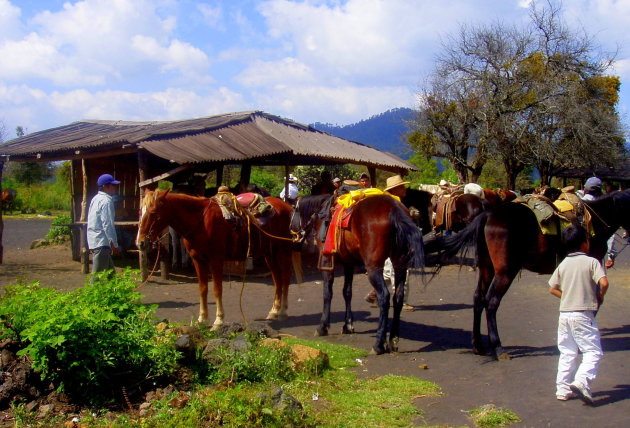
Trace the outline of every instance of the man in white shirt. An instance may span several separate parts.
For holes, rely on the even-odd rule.
[[[299,192],[296,182],[297,182],[297,178],[291,174],[289,175],[288,192],[288,197],[285,197],[285,188],[281,190],[279,197],[289,204],[294,205],[296,202]]]
[[[118,254],[119,251],[116,232],[114,224],[115,210],[112,196],[117,193],[117,185],[121,183],[109,174],[103,174],[98,178],[97,183],[99,191],[91,201],[88,214],[87,231],[87,235],[88,247],[93,256],[92,269],[92,273],[96,272],[114,269],[112,254]]]

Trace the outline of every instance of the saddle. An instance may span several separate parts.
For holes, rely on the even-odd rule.
[[[434,228],[438,229],[441,227],[447,230],[451,230],[453,223],[453,216],[455,215],[456,207],[455,203],[458,198],[464,194],[463,190],[458,189],[450,193],[446,193],[439,195],[435,195],[435,207]]]
[[[561,231],[577,220],[574,212],[566,207],[562,202],[557,204],[546,197],[541,195],[531,194],[516,199],[512,202],[523,204],[530,208],[535,215],[543,235],[559,235]]]
[[[265,200],[263,196],[257,193],[244,193],[237,196],[227,191],[222,191],[213,197],[216,201],[221,210],[223,217],[229,221],[235,221],[244,217],[250,215],[258,219],[268,216],[271,212],[272,206]]]

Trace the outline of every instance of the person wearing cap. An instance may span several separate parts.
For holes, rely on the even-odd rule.
[[[595,177],[590,177],[586,182],[584,188],[584,195],[582,199],[587,201],[591,201],[601,196],[602,194],[602,182],[599,178]]]
[[[399,175],[395,175],[386,179],[386,186],[384,190],[390,194],[398,197],[402,201],[408,190],[405,186],[411,182],[406,181]],[[392,293],[395,293],[395,281],[393,265],[390,258],[387,258],[384,265],[383,274],[385,281],[391,281]],[[414,311],[415,309],[412,305],[408,304],[408,298],[410,290],[408,277],[404,283],[404,287],[403,310],[408,311]],[[376,292],[372,289],[364,299],[370,303],[375,304],[376,302]]]
[[[299,192],[297,184],[297,179],[294,175],[290,174],[288,181],[288,197],[285,198],[285,193],[286,187],[284,187],[280,193],[279,197],[291,205],[295,205]]]
[[[590,201],[594,200],[602,195],[602,181],[597,177],[591,177],[586,180],[583,191],[585,195],[581,198],[586,201]],[[615,262],[614,261],[617,254],[617,251],[615,247],[615,234],[607,241],[608,248],[607,255],[604,263],[603,263],[606,269],[609,269],[613,267]]]
[[[115,269],[111,254],[118,254],[119,250],[116,231],[114,224],[115,212],[113,196],[117,191],[117,185],[121,183],[109,174],[103,174],[97,179],[98,192],[91,201],[88,213],[87,224],[87,237],[88,247],[93,256],[92,269],[92,273],[96,272]]]

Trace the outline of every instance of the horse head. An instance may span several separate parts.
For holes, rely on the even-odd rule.
[[[164,191],[146,191],[141,206],[141,215],[136,242],[137,247],[141,250],[147,250],[149,242],[154,242],[158,240],[162,231],[168,226],[163,212],[164,206],[165,198],[169,191],[168,189]]]

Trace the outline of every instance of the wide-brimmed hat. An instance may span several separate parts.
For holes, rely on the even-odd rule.
[[[387,191],[396,187],[408,184],[411,182],[407,181],[403,181],[402,177],[399,175],[395,175],[386,179],[386,186],[384,190]]]
[[[292,174],[290,174],[288,180],[289,182],[293,182],[297,181],[297,178]]]
[[[99,177],[97,181],[97,186],[103,186],[109,184],[120,184],[120,181],[114,179],[114,177],[110,174],[104,174],[100,176]]]

